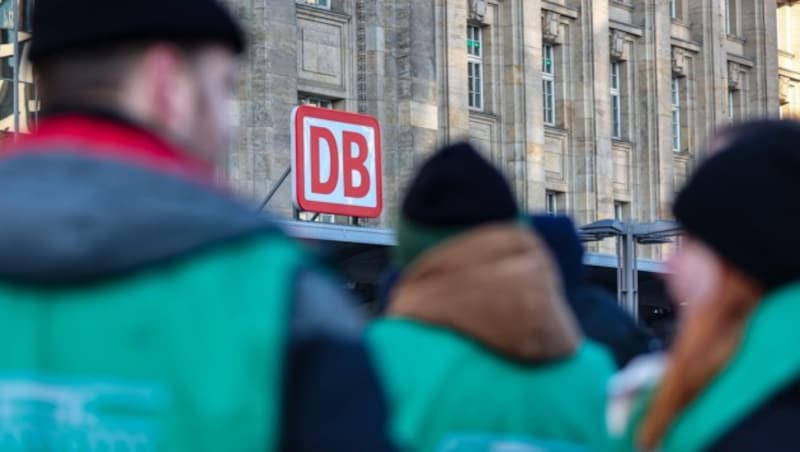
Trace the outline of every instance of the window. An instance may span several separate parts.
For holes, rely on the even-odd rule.
[[[0,88],[0,138],[7,134],[28,133],[38,120],[39,102],[38,93],[34,80],[34,72],[30,61],[26,58],[31,42],[31,13],[33,4],[31,0],[1,3],[0,10],[3,10],[3,18],[0,22]],[[12,16],[19,16],[18,20],[11,19]]]
[[[469,25],[467,29],[468,75],[469,99],[469,108],[476,110],[483,110],[483,59],[482,32],[481,28],[477,26]]]
[[[680,79],[673,76],[671,86],[671,92],[672,114],[671,120],[672,136],[672,147],[673,151],[680,152],[681,150],[681,124]]]
[[[612,127],[612,137],[618,139],[622,138],[622,125],[621,104],[620,85],[621,87],[620,70],[620,62],[611,62],[611,69],[610,81],[611,93],[611,105]]]
[[[298,103],[301,105],[310,105],[321,108],[334,109],[334,102],[333,100],[317,96],[312,94],[300,93],[298,97]],[[298,212],[298,217],[301,221],[331,224],[336,224],[336,215],[324,214],[312,212]]]
[[[336,218],[334,215],[309,212],[299,212],[299,218],[301,221],[322,223],[327,224],[335,224]]]
[[[614,204],[615,220],[620,221],[628,221],[630,218],[630,203],[621,201],[615,201]]]
[[[734,35],[738,34],[737,23],[737,9],[736,11],[737,4],[737,0],[725,0],[725,23],[726,31],[728,35]]]
[[[727,114],[729,122],[733,123],[736,119],[737,93],[738,94],[736,90],[730,89],[728,91],[727,110]]]
[[[792,53],[792,41],[794,38],[792,35],[792,15],[791,6],[778,7],[778,49]]]
[[[334,109],[332,100],[323,98],[316,96],[304,94],[299,94],[299,104],[304,105],[312,105],[318,107],[323,108]]]
[[[301,3],[318,7],[328,9],[330,9],[330,0],[295,0],[298,2],[296,3]]]
[[[677,1],[679,0],[670,0],[670,16],[673,20],[678,18],[678,8]]]
[[[545,210],[548,215],[554,216],[558,215],[564,211],[564,207],[563,203],[564,194],[556,191],[546,191],[546,203]]]
[[[551,126],[556,126],[555,97],[555,77],[554,48],[550,43],[543,46],[543,60],[542,64],[543,78],[543,94],[544,124]]]

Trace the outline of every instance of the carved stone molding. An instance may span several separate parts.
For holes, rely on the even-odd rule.
[[[542,36],[544,41],[557,44],[561,42],[561,17],[558,13],[551,11],[544,11],[542,18]]]
[[[610,35],[610,55],[612,60],[623,61],[628,59],[628,57],[627,34],[621,30],[612,29]]]
[[[779,76],[779,97],[780,105],[786,105],[790,103],[790,92],[794,85],[791,78],[786,76]]]
[[[747,69],[746,67],[738,63],[728,61],[728,83],[729,89],[734,90],[738,90],[742,89],[742,84],[743,74],[746,73]]]
[[[677,47],[672,47],[672,69],[673,75],[680,77],[684,77],[688,75],[689,68],[689,64],[691,60],[691,56],[690,52],[684,49]]]
[[[470,19],[479,22],[483,22],[486,13],[488,2],[488,0],[470,0]]]

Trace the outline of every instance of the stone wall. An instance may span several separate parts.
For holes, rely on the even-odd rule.
[[[795,0],[791,1],[778,1],[778,11],[776,25],[778,32],[779,86],[779,100],[781,107],[781,115],[785,117],[800,118],[800,52],[800,14],[800,2]]]
[[[301,93],[331,101],[333,107],[375,115],[383,127],[386,214],[372,225],[393,226],[401,194],[419,163],[438,145],[470,138],[507,174],[522,204],[529,210],[544,210],[547,191],[558,194],[562,208],[584,223],[614,216],[617,210],[641,222],[667,217],[674,191],[687,177],[708,139],[720,125],[753,116],[778,115],[780,102],[800,98],[800,69],[789,56],[798,46],[786,44],[779,54],[775,1],[766,0],[731,0],[732,12],[726,12],[724,0],[675,0],[676,17],[672,17],[670,0],[333,0],[329,10],[287,0],[227,0],[249,28],[251,44],[243,75],[237,117],[242,136],[231,153],[226,176],[243,195],[262,199],[289,165],[289,116]],[[483,38],[484,102],[480,110],[469,108],[467,24],[481,27]],[[555,125],[546,127],[543,109],[543,45],[554,48]],[[612,139],[611,62],[619,64],[621,135]],[[283,215],[292,215],[289,183],[285,183],[270,206]],[[677,108],[679,139],[674,140],[673,111]],[[680,106],[673,107],[673,79],[677,80],[676,97]]]

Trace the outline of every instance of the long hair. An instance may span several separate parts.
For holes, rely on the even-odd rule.
[[[724,368],[738,349],[748,318],[758,304],[763,292],[750,278],[725,264],[723,280],[716,297],[686,315],[682,327],[670,356],[669,367],[638,432],[638,445],[646,450],[653,450],[657,448],[678,416]]]

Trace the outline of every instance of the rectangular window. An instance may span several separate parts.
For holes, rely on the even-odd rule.
[[[323,108],[333,109],[333,101],[323,98],[311,95],[301,94],[299,96],[299,104],[304,105],[310,105],[318,107]]]
[[[296,0],[296,2],[327,9],[330,9],[330,0]]]
[[[483,82],[483,53],[482,30],[479,26],[468,25],[467,30],[468,75],[469,100],[468,104],[471,109],[478,110],[483,110],[483,99],[484,95]]]
[[[729,122],[732,123],[736,120],[736,102],[737,92],[734,90],[728,90],[728,95],[727,106],[728,114],[727,114]]]
[[[310,212],[300,212],[299,215],[299,220],[307,222],[312,222],[328,224],[336,224],[336,218],[334,215],[326,214],[322,214]]]
[[[555,216],[560,214],[565,211],[565,207],[563,203],[564,194],[556,191],[546,191],[546,206],[545,210],[548,215]]]
[[[553,45],[545,44],[543,47],[542,78],[543,76],[543,97],[544,119],[545,124],[551,126],[556,126],[556,118],[555,105],[556,101],[555,92],[555,76],[554,51]]]
[[[736,24],[736,10],[735,12],[736,3],[735,5],[736,0],[725,0],[725,21],[726,33],[729,35],[734,35],[737,33]]]
[[[630,203],[621,201],[615,201],[614,204],[615,219],[619,221],[628,221],[630,218]]]
[[[613,62],[611,65],[611,72],[610,76],[611,86],[611,103],[612,125],[612,137],[618,139],[622,138],[622,125],[621,102],[621,98],[620,89],[621,85],[620,72],[620,62]]]
[[[678,18],[678,8],[677,1],[679,0],[670,0],[670,16],[673,20]]]
[[[677,152],[681,152],[681,112],[680,79],[673,76],[671,86],[671,92],[672,114],[671,122],[672,134],[672,149]]]

